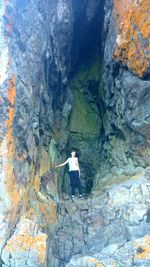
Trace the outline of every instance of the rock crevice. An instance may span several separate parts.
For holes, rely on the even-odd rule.
[[[149,143],[150,121],[149,96],[149,64],[150,60],[149,49],[149,1],[87,0],[55,0],[30,1],[14,0],[0,0],[0,179],[1,183],[0,192],[0,248],[3,267],[46,266],[52,267],[86,265],[88,261],[91,266],[111,266],[128,264],[138,266],[149,266],[149,209],[149,174],[143,174],[149,165],[150,154]],[[75,148],[78,154],[82,173],[81,180],[85,195],[90,197],[80,203],[77,199],[74,204],[70,200],[62,202],[62,194],[70,194],[69,178],[66,169],[55,172],[52,166],[66,159],[69,154],[71,148]],[[132,258],[128,253],[131,246],[133,250]],[[121,256],[125,250],[126,257]]]

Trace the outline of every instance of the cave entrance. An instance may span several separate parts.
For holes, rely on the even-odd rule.
[[[73,37],[71,53],[72,61],[68,89],[70,90],[73,97],[72,108],[68,122],[68,127],[69,133],[67,147],[68,152],[73,146],[78,154],[81,171],[81,180],[85,195],[86,194],[90,194],[92,190],[94,178],[98,171],[100,164],[101,145],[102,141],[101,136],[103,135],[102,114],[101,102],[102,84],[101,80],[102,72],[103,51],[102,50],[102,33],[104,17],[104,1],[93,1],[93,6],[91,7],[86,6],[85,1],[82,2],[77,0],[78,1],[73,2],[74,18],[74,22]],[[68,191],[69,189],[69,179],[65,171],[64,177],[63,190]]]

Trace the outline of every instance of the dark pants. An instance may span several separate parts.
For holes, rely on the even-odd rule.
[[[70,178],[71,192],[72,195],[75,195],[75,188],[78,188],[80,196],[81,194],[82,196],[82,189],[80,180],[79,175],[79,171],[69,171]]]

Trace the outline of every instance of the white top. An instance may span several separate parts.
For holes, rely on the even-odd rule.
[[[77,171],[78,170],[79,172],[78,158],[76,157],[70,157],[67,159],[67,163],[69,164],[69,171]]]

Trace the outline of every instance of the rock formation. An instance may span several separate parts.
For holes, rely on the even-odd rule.
[[[98,266],[111,267],[136,266],[149,267],[150,243],[149,231],[150,213],[149,209],[150,179],[149,169],[150,151],[150,110],[149,106],[150,94],[150,18],[149,14],[150,6],[149,0],[37,0],[0,0],[0,179],[1,183],[0,192],[0,266],[19,267],[47,267]],[[71,148],[75,148],[78,154],[82,173],[81,179],[86,199],[72,201],[67,198],[70,192],[68,173],[66,169],[55,172],[53,165],[62,161],[68,156]]]

